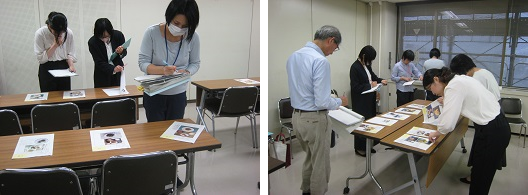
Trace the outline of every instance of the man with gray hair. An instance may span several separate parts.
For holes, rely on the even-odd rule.
[[[292,120],[293,128],[300,143],[302,148],[306,153],[306,157],[303,164],[301,189],[304,194],[324,194],[328,189],[328,183],[330,175],[330,162],[331,122],[328,115],[328,110],[335,110],[341,105],[348,105],[348,101],[347,97],[333,98],[330,96],[331,88],[330,64],[326,57],[334,52],[339,50],[339,45],[341,42],[341,35],[337,27],[326,25],[316,31],[313,41],[309,42],[302,48],[294,52],[289,58],[287,62],[287,68],[289,92],[291,100],[291,104],[294,109]]]

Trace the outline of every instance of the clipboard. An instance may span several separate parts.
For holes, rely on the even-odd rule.
[[[127,49],[129,47],[131,40],[131,38],[130,38],[122,45],[120,45],[124,48],[122,49]],[[109,62],[110,62],[117,57],[118,54],[115,52],[114,51],[110,57]]]

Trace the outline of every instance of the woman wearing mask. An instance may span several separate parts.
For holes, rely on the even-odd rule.
[[[193,75],[197,72],[200,66],[200,40],[198,35],[195,31],[199,22],[199,12],[197,3],[193,0],[172,0],[166,9],[165,16],[166,22],[153,25],[147,28],[142,41],[139,54],[139,65],[141,70],[147,75],[171,75],[175,73],[185,73]],[[188,83],[173,87],[159,94],[152,96],[144,94],[143,99],[143,104],[145,109],[148,122],[167,120],[182,119],[184,115],[186,104],[186,90]]]
[[[357,60],[352,65],[350,69],[350,80],[352,103],[352,110],[357,113],[363,115],[366,119],[370,119],[376,115],[376,93],[371,93],[361,94],[362,92],[370,89],[380,83],[386,86],[387,81],[381,78],[378,78],[376,74],[372,70],[371,65],[376,56],[376,51],[372,46],[368,45],[363,47],[359,54]],[[366,138],[355,136],[354,146],[356,154],[365,157],[366,155]],[[372,153],[377,152],[372,149]]]
[[[57,12],[50,12],[46,21],[46,25],[38,29],[35,33],[35,38],[34,51],[40,64],[39,69],[39,83],[41,92],[71,90],[71,81],[70,77],[55,77],[48,72],[48,70],[67,69],[72,72],[76,72],[74,65],[76,61],[73,37],[73,32],[68,28],[67,19],[64,14]]]
[[[97,88],[102,87],[119,86],[120,84],[121,71],[123,70],[124,64],[122,59],[126,56],[127,52],[121,45],[123,45],[125,41],[124,35],[120,31],[114,30],[110,21],[106,18],[100,18],[96,20],[94,28],[94,34],[88,41],[89,50],[94,61],[94,87]],[[116,57],[110,61],[109,59],[114,52],[117,53]]]

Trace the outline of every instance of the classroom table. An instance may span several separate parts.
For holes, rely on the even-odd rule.
[[[95,128],[75,130],[69,130],[32,134],[30,135],[47,134],[54,133],[54,147],[53,155],[49,156],[19,159],[11,159],[20,136],[28,136],[26,135],[0,136],[0,170],[10,168],[35,168],[58,167],[67,167],[76,170],[91,168],[100,168],[106,159],[112,156],[119,155],[138,154],[158,151],[171,150],[179,154],[187,153],[189,159],[187,165],[185,182],[179,189],[183,188],[190,183],[193,194],[197,194],[194,184],[194,172],[195,152],[220,148],[222,144],[207,132],[203,130],[194,144],[161,138],[160,136],[175,120],[165,121],[136,124],[113,126],[101,128]],[[111,129],[114,128],[122,128],[131,148],[105,151],[92,152],[90,133],[91,130]],[[195,123],[190,119],[181,119],[176,121],[190,123]]]
[[[371,150],[373,147],[373,141],[379,141],[411,122],[420,117],[422,114],[421,112],[417,115],[410,114],[410,115],[407,119],[403,120],[399,120],[394,124],[390,126],[386,126],[381,130],[375,134],[367,132],[361,131],[352,131],[353,136],[358,136],[366,138],[366,167],[365,171],[362,175],[358,176],[351,176],[346,179],[346,186],[343,191],[344,194],[348,194],[349,190],[350,190],[349,185],[350,180],[355,179],[359,179],[363,178],[368,175],[370,176],[377,186],[383,195],[384,191],[381,185],[377,180],[372,172],[371,163],[372,159],[371,155]],[[432,101],[420,100],[415,100],[400,107],[406,107],[407,105],[414,104],[427,105]],[[397,108],[390,110],[390,112],[394,112]],[[385,113],[378,115],[379,116],[385,114]],[[366,119],[365,122],[370,119]],[[336,129],[342,129],[341,127]]]
[[[252,77],[248,78],[259,82],[258,84],[247,84],[231,79],[206,80],[197,81],[193,81],[190,83],[196,86],[196,109],[198,113],[197,116],[197,124],[205,124],[204,119],[204,113],[205,109],[203,105],[205,104],[205,99],[212,96],[216,93],[225,91],[228,87],[249,86],[253,86],[260,87],[260,81],[260,77]],[[253,143],[258,143],[258,137],[255,129],[252,136],[254,140]],[[254,145],[253,148],[258,148],[258,145]],[[207,126],[206,129],[208,131]]]
[[[47,104],[71,102],[77,104],[80,110],[80,116],[82,121],[86,120],[91,118],[91,109],[94,104],[99,101],[129,98],[135,99],[137,108],[139,98],[143,96],[143,92],[139,91],[135,85],[127,85],[126,88],[129,94],[125,94],[116,96],[108,96],[103,90],[103,88],[98,88],[76,89],[74,90],[85,90],[85,97],[83,98],[63,99],[63,91],[54,91],[48,92],[48,96],[47,100],[37,101],[25,101],[27,94],[22,94],[4,95],[0,96],[0,109],[10,109],[15,111],[19,117],[22,126],[29,126],[31,123],[30,114],[31,110],[35,105],[42,104]],[[135,114],[139,117],[138,109]],[[117,88],[115,87],[106,87],[109,88]]]

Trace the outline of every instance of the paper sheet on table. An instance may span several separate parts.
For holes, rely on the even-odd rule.
[[[122,45],[123,49],[127,49],[129,47],[131,40],[131,38],[130,38]],[[116,57],[117,57],[118,54],[115,52],[114,51],[109,59],[109,63],[111,61]]]
[[[92,151],[99,151],[112,150],[119,149],[130,148],[130,145],[128,141],[122,128],[116,128],[116,129],[94,130],[90,131],[91,142],[92,146]]]
[[[82,98],[86,97],[85,90],[75,90],[71,91],[64,91],[63,94],[63,99],[67,99]]]
[[[337,120],[345,125],[349,126],[363,121],[364,119],[364,117],[363,116],[352,111],[345,107],[341,106],[340,105],[339,109],[329,111],[329,116]]]
[[[413,84],[415,80],[413,80],[403,83],[403,86],[408,86]]]
[[[413,147],[418,148],[422,150],[427,150],[432,144],[432,143],[428,138],[429,134],[435,130],[426,129],[424,128],[414,127],[411,129],[405,134],[395,140],[395,142],[399,143]]]
[[[380,125],[369,124],[367,123],[362,123],[360,126],[355,129],[356,130],[365,132],[372,133],[374,134],[378,132],[384,128],[384,126]]]
[[[404,120],[411,116],[409,115],[398,113],[393,112],[389,112],[387,113],[386,113],[380,116],[387,118],[395,119],[400,120]]]
[[[48,98],[48,92],[43,92],[45,93],[41,93],[27,94],[27,95],[25,99],[25,101],[38,101],[47,100]]]
[[[370,119],[365,122],[376,124],[387,126],[390,126],[396,123],[397,121],[398,123],[398,120],[382,118],[383,117],[374,117]]]
[[[377,86],[373,87],[372,88],[361,93],[362,94],[369,93],[373,92],[377,90],[381,87],[382,84],[377,84]]]
[[[233,79],[239,82],[245,83],[246,84],[251,84],[249,85],[254,84],[258,84],[261,82],[250,79]]]
[[[52,76],[57,77],[65,77],[78,76],[78,74],[73,72],[69,72],[71,71],[68,69],[59,69],[55,70],[48,70],[48,71]]]
[[[16,146],[12,159],[28,158],[42,156],[50,156],[53,154],[54,134],[43,134],[45,135],[24,136],[20,137]]]
[[[174,122],[160,137],[162,138],[174,140],[191,143],[195,143],[195,142],[200,135],[203,130],[205,126],[201,125],[186,123],[178,122]]]
[[[396,110],[394,111],[396,112],[408,114],[419,115],[417,114],[421,113],[421,110],[416,109],[404,108],[399,108]]]

